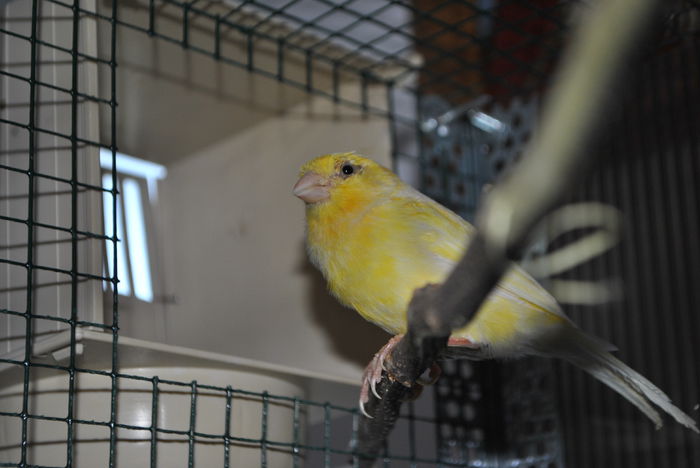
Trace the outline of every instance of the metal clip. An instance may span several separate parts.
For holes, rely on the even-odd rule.
[[[505,134],[508,129],[508,125],[496,118],[478,109],[491,101],[491,96],[486,95],[482,95],[473,100],[448,111],[437,117],[431,117],[423,121],[420,126],[421,130],[425,133],[436,132],[438,136],[445,137],[449,134],[449,124],[462,115],[466,114],[471,125],[498,138]]]

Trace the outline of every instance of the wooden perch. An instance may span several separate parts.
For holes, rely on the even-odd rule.
[[[360,466],[369,467],[379,455],[400,411],[401,403],[418,377],[441,355],[451,331],[466,324],[498,281],[511,261],[517,258],[531,228],[561,201],[567,190],[584,176],[594,155],[584,155],[581,149],[591,143],[607,109],[607,102],[611,92],[621,80],[622,72],[634,54],[660,2],[656,0],[606,0],[597,2],[583,19],[561,66],[558,78],[547,98],[539,131],[527,149],[521,162],[509,177],[490,191],[476,218],[477,233],[470,243],[463,257],[442,285],[430,285],[415,291],[407,313],[408,331],[385,362],[387,369],[376,389],[383,397],[380,401],[372,395],[365,409],[373,418],[361,417],[356,453],[360,458]]]

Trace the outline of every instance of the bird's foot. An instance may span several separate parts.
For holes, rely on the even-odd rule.
[[[364,405],[369,401],[370,391],[379,399],[383,398],[379,394],[376,387],[381,380],[382,372],[386,370],[384,366],[385,361],[393,349],[403,337],[402,333],[393,337],[376,353],[371,361],[364,371],[362,381],[359,404],[360,411],[368,418],[373,418],[365,411]],[[422,392],[423,386],[434,384],[437,380],[442,372],[439,366],[434,362],[430,369],[417,379],[418,386],[414,386],[405,400],[413,400],[419,397]]]
[[[381,398],[377,391],[376,386],[381,380],[382,371],[384,370],[384,361],[389,354],[404,335],[400,334],[393,337],[376,353],[364,371],[362,381],[359,404],[360,411],[368,418],[373,418],[364,410],[364,405],[369,401],[370,391],[379,399]]]

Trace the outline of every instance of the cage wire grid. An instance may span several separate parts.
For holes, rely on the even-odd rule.
[[[449,1],[439,3],[398,1],[376,3],[373,8],[359,10],[357,0],[315,0],[318,14],[304,18],[297,10],[305,1],[269,2],[250,0],[227,2],[153,0],[128,4],[140,12],[137,18],[123,19],[119,2],[106,2],[105,10],[86,7],[86,1],[32,0],[28,34],[9,26],[0,28],[0,38],[28,44],[28,75],[2,67],[0,77],[26,84],[28,91],[27,120],[0,117],[0,123],[26,133],[26,166],[0,163],[0,170],[26,177],[26,217],[0,214],[0,220],[26,228],[26,259],[0,258],[1,265],[25,270],[25,310],[3,308],[0,315],[24,321],[24,342],[22,355],[0,357],[0,362],[22,373],[21,409],[0,412],[0,417],[20,421],[19,459],[0,466],[39,467],[74,466],[76,432],[81,426],[107,429],[109,442],[107,466],[116,466],[119,430],[144,431],[149,434],[149,466],[156,466],[163,436],[178,436],[187,443],[187,466],[196,466],[195,447],[200,440],[221,443],[223,467],[236,466],[230,452],[234,444],[251,444],[260,450],[259,466],[268,466],[268,457],[276,450],[287,451],[294,466],[302,466],[307,453],[322,454],[324,467],[342,455],[358,465],[360,456],[350,448],[330,447],[333,412],[346,414],[352,419],[353,439],[357,425],[357,409],[261,392],[250,392],[236,388],[121,373],[119,365],[119,296],[117,174],[117,33],[123,27],[302,90],[389,120],[394,158],[421,156],[422,173],[442,182],[425,190],[469,216],[482,184],[507,164],[526,140],[499,149],[500,167],[458,170],[457,174],[473,177],[468,188],[449,185],[456,158],[469,152],[471,164],[481,157],[474,149],[494,144],[461,122],[460,142],[425,135],[420,128],[424,118],[437,115],[486,91],[496,97],[497,105],[489,109],[498,116],[498,103],[509,103],[513,96],[528,96],[544,89],[566,33],[570,3],[552,1],[500,2],[499,6],[521,9],[516,17],[497,16],[492,4]],[[30,381],[33,368],[66,372],[68,379],[66,416],[35,413],[30,405]],[[65,423],[65,464],[34,464],[30,457],[32,421]],[[97,375],[109,380],[109,415],[103,420],[78,417],[75,407],[75,387],[81,374]],[[449,458],[443,453],[428,458],[413,451],[419,423],[446,424],[445,420],[417,417],[409,404],[405,415],[409,439],[409,454],[385,453],[384,466],[429,464],[443,466],[472,466],[463,456]],[[70,316],[62,317],[34,310],[36,276],[41,271],[62,275],[70,287]],[[119,385],[127,380],[150,385],[152,410],[149,424],[129,425],[118,422]],[[38,220],[34,210],[41,179],[68,186],[71,218],[69,227]],[[62,366],[32,354],[35,327],[38,321],[56,322],[70,332],[68,363]],[[111,361],[109,371],[78,367],[77,335],[80,329],[97,329],[111,335]],[[111,196],[113,229],[110,234],[82,228],[78,218],[81,195],[92,192]],[[36,261],[37,229],[54,230],[70,237],[71,268],[59,268]],[[159,426],[157,415],[164,386],[177,387],[189,400],[189,425],[182,431]],[[81,318],[80,284],[91,281],[110,283],[111,317],[103,322]],[[78,163],[86,148],[103,148],[112,152],[111,189],[81,180]],[[68,130],[56,130],[42,125],[38,116],[39,92],[47,89],[68,97],[70,122]],[[38,170],[39,139],[45,135],[63,142],[70,155],[70,176],[62,176]],[[259,437],[237,437],[232,430],[232,407],[243,397],[256,399],[261,405]],[[81,241],[109,241],[114,261],[112,272],[101,274],[82,270],[79,255]],[[109,142],[82,135],[79,129],[80,109],[84,102],[107,108],[110,119]],[[214,392],[224,401],[223,430],[215,433],[197,430],[197,408],[203,392]],[[54,83],[39,76],[41,49],[69,56],[70,86]],[[108,57],[81,49],[81,20],[92,19],[109,30]],[[57,19],[42,17],[42,9],[49,5],[59,10],[70,25],[70,45],[54,43],[40,34],[41,23]],[[270,437],[269,407],[278,403],[290,408],[293,428],[292,440],[282,441]],[[85,63],[109,69],[108,96],[81,90],[80,69]],[[311,445],[302,441],[301,413],[313,410],[323,412],[324,432],[322,445]],[[504,37],[527,38],[496,47],[478,35],[478,23],[486,21]],[[408,19],[399,25],[387,23],[382,16],[392,9],[402,10]],[[386,103],[371,102],[369,89],[374,86],[386,87]],[[352,32],[361,24],[372,24],[376,31],[374,37],[360,37]],[[459,75],[465,71],[483,74],[482,80],[493,84],[484,90],[475,80]],[[415,98],[408,111],[396,105],[402,93]],[[160,27],[164,21],[181,25],[180,34],[172,35]],[[418,143],[407,149],[398,136],[407,130]],[[326,27],[323,22],[339,15],[346,19],[342,26]],[[447,49],[440,41],[447,36],[457,38],[460,45]],[[346,96],[342,85],[351,82],[358,91]],[[475,47],[489,48],[491,56],[472,53]],[[275,60],[259,60],[260,47]],[[300,65],[301,72],[288,69],[290,60]],[[430,95],[439,93],[443,96],[437,104]],[[510,110],[505,104],[501,109],[503,119]]]

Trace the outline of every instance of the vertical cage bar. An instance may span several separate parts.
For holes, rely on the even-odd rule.
[[[630,239],[623,239],[620,245],[613,250],[613,262],[615,266],[610,269],[621,275],[619,279],[625,281],[626,298],[616,304],[616,308],[613,312],[617,325],[618,335],[620,339],[620,349],[632,351],[636,334],[633,330],[633,326],[626,322],[626,316],[620,308],[634,309],[632,305],[636,295],[634,291],[629,292],[630,282],[624,277],[628,261],[629,253],[626,252],[630,245]],[[608,179],[608,187],[611,198],[615,201],[617,206],[623,210],[627,209],[624,193],[629,182],[630,162],[622,157],[627,150],[623,132],[615,138],[611,138],[610,152],[613,158],[613,163],[611,175]],[[632,466],[641,466],[637,458],[638,450],[636,437],[624,437],[624,429],[620,426],[620,449],[622,462],[626,461]],[[621,422],[630,421],[634,418],[631,405],[621,405],[617,415],[621,418]],[[625,105],[623,104],[620,115],[621,126],[626,121],[625,112]],[[625,458],[624,453],[629,454]]]
[[[323,440],[324,462],[324,468],[330,468],[331,466],[330,448],[331,442],[331,433],[330,410],[330,405],[327,401],[324,405],[324,427]]]
[[[25,322],[25,348],[23,364],[23,386],[21,420],[21,450],[20,467],[27,467],[29,402],[29,384],[31,360],[32,338],[33,333],[32,326],[33,302],[33,267],[34,257],[33,253],[34,241],[34,174],[36,150],[35,145],[36,110],[37,50],[38,0],[32,1],[30,48],[29,118],[28,127],[28,166],[27,227],[27,284]]]
[[[78,95],[79,89],[78,68],[80,5],[79,0],[74,0],[73,5],[71,65],[71,190],[71,304],[70,327],[70,350],[67,427],[67,467],[71,468],[73,464],[74,425],[73,424],[75,393],[76,339],[76,324],[78,317],[78,238],[77,234],[78,224],[78,202],[77,198],[78,168],[77,152],[78,148],[77,142],[78,134]]]
[[[246,67],[248,71],[254,71],[254,53],[253,40],[253,36],[252,32],[248,32],[246,36],[246,48],[247,54]]]
[[[592,387],[590,395],[592,414],[599,415],[603,418],[609,416],[605,403],[610,400],[609,395],[603,394],[601,385],[586,375],[587,380]],[[591,177],[585,187],[584,200],[599,200],[601,195],[601,172],[603,164],[602,158],[597,158]],[[599,306],[594,309],[602,312],[602,316],[597,320],[593,320],[591,307],[580,307],[581,314],[591,326],[590,330],[596,330],[596,334],[607,336],[609,331],[608,322],[609,314],[605,313],[605,306]],[[605,443],[611,434],[605,434],[601,431],[594,431],[592,438],[594,458],[604,456],[610,465]],[[582,267],[584,278],[601,278],[600,272],[601,259],[597,258],[587,262]],[[602,149],[600,144],[595,144],[593,150],[599,153]]]
[[[295,396],[293,403],[293,447],[292,445],[293,468],[299,468],[300,464],[299,448],[300,438],[300,404],[299,399]]]
[[[611,418],[611,433],[609,437],[613,444],[611,466],[624,468],[624,464],[619,447],[623,446],[622,435],[622,406],[608,394],[607,398],[603,397],[604,411]],[[600,201],[619,207],[621,202],[614,194],[613,190],[615,171],[620,162],[612,149],[615,140],[609,138],[601,144],[600,151],[607,155],[609,160],[601,177],[600,186]],[[622,311],[619,310],[619,303],[606,302],[603,306],[611,332],[606,335],[618,337],[615,341],[621,349],[627,349],[627,339],[624,333],[624,326],[621,322]],[[603,255],[598,264],[596,276],[604,281],[617,280],[620,273],[618,266],[620,247],[616,246],[608,253]],[[612,444],[608,440],[607,447]],[[609,275],[615,275],[612,279]]]
[[[660,324],[655,320],[658,313],[664,311],[667,304],[672,304],[668,288],[668,281],[657,281],[655,272],[650,271],[649,266],[659,264],[664,278],[670,278],[665,260],[666,250],[665,229],[666,217],[662,203],[664,189],[659,162],[664,155],[659,133],[661,129],[653,114],[657,112],[659,90],[655,89],[654,70],[654,61],[645,67],[640,89],[650,98],[645,109],[642,129],[640,135],[644,150],[641,154],[647,157],[643,161],[643,199],[648,212],[648,237],[643,250],[647,265],[642,270],[644,277],[644,290],[648,300],[644,302],[645,318],[644,322],[648,324],[658,323],[656,329],[647,328],[647,338],[651,344],[651,361],[654,367],[654,374],[659,378],[671,380],[669,370],[670,363],[672,350],[661,360],[659,345],[667,332],[668,320],[662,320]],[[671,456],[654,451],[655,467],[666,467],[677,466],[670,461]],[[661,434],[654,434],[655,444],[662,440],[663,446],[670,447],[669,431],[665,431]],[[654,255],[663,252],[658,258]],[[651,289],[653,284],[658,291]]]
[[[110,51],[110,76],[111,80],[110,109],[111,124],[110,129],[110,148],[112,155],[112,166],[111,170],[112,180],[112,220],[113,232],[111,232],[113,255],[112,292],[112,320],[111,329],[112,335],[111,366],[110,417],[109,426],[110,432],[109,455],[109,467],[114,468],[116,460],[116,426],[117,410],[118,372],[119,368],[118,357],[118,341],[119,319],[118,278],[117,218],[118,214],[117,193],[117,177],[116,154],[117,150],[116,113],[117,100],[116,81],[116,63],[118,0],[112,0],[112,7],[110,21],[111,26]]]
[[[415,420],[415,408],[414,401],[408,401],[408,434],[409,454],[410,468],[417,468],[416,459],[416,443]]]
[[[339,62],[334,60],[332,70],[332,93],[334,102],[339,102],[340,97],[339,84],[340,80],[339,73]]]
[[[641,271],[643,265],[635,241],[639,240],[643,243],[641,230],[637,237],[624,243],[626,264],[624,269],[629,273],[628,286],[633,285],[626,302],[630,308],[641,315],[643,306],[642,296],[643,282]],[[627,166],[626,176],[621,179],[621,190],[623,203],[629,211],[629,218],[634,225],[639,226],[645,222],[640,204],[636,202],[636,193],[640,178],[639,171],[642,161],[637,159],[630,162]],[[636,132],[633,126],[636,122],[629,104],[623,107],[622,123],[623,129],[623,135],[622,140],[627,142],[632,153],[641,151]],[[644,338],[642,330],[642,320],[633,320],[630,325],[632,329],[630,334],[637,338],[632,341],[633,346],[630,350],[632,355],[636,356],[639,362],[645,362],[647,358],[647,348],[644,344]],[[643,427],[639,429],[641,434],[634,438],[640,444],[635,447],[648,446],[651,442],[649,429]],[[652,468],[652,456],[641,457],[637,466]],[[641,420],[639,415],[635,413],[632,419],[638,422]]]
[[[221,18],[218,13],[215,17],[214,45],[214,59],[219,60],[221,56],[221,37],[220,39],[221,31],[220,33],[221,25]]]
[[[226,388],[226,396],[225,417],[224,440],[224,468],[229,468],[231,435],[231,420],[232,398],[232,388],[229,384]]]
[[[426,116],[423,111],[423,95],[419,90],[415,90],[415,106],[414,110],[416,118],[414,125],[414,132],[416,137],[418,164],[418,169],[420,176],[418,183],[419,190],[425,192],[426,186],[425,176],[427,167],[425,155],[425,137],[421,125]]]
[[[189,19],[190,3],[186,2],[182,5],[183,11],[182,34],[182,47],[186,49],[189,47]]]
[[[117,200],[118,210],[117,215],[121,221],[122,231],[122,238],[118,240],[123,244],[123,249],[125,264],[122,269],[121,278],[125,280],[125,284],[129,285],[129,289],[134,295],[135,283],[134,270],[129,263],[129,259],[131,258],[131,247],[128,236],[126,234],[128,227],[128,214],[126,210],[126,204],[122,193],[125,179],[128,179],[122,174],[118,174],[117,183]],[[127,296],[129,293],[125,293]]]
[[[262,395],[262,404],[261,427],[261,438],[260,442],[261,454],[261,468],[267,468],[267,439],[268,421],[269,403],[269,399],[268,392],[264,391]]]
[[[358,442],[359,419],[359,415],[358,410],[354,410],[352,414],[352,430],[351,437],[350,446],[352,450],[352,468],[359,468],[360,464],[360,458],[357,452]]]
[[[279,81],[284,81],[284,51],[285,43],[284,38],[278,38],[277,43],[277,71],[276,76]]]
[[[150,447],[150,468],[157,468],[157,445],[158,423],[159,388],[158,386],[159,382],[158,376],[154,376],[152,380],[152,391],[151,426],[150,430],[151,434]]]
[[[395,173],[398,169],[398,147],[396,121],[394,111],[395,108],[394,103],[394,86],[392,82],[386,83],[387,114],[387,118],[389,130],[391,154],[392,166]]]
[[[578,413],[577,417],[578,425],[577,431],[582,442],[579,448],[579,460],[576,462],[583,468],[594,466],[594,462],[596,454],[593,448],[595,441],[595,434],[591,434],[589,421],[589,417],[592,413],[593,409],[592,400],[589,396],[599,388],[594,386],[599,384],[594,382],[582,371],[577,369],[576,374],[577,378],[574,387],[576,398],[573,400],[581,403],[578,404]],[[571,305],[572,314],[583,329],[590,329],[590,316],[582,310],[583,306],[579,304]],[[586,199],[586,187],[580,184],[575,194],[578,199]],[[575,240],[576,236],[572,231],[564,235],[567,244]],[[575,278],[574,272],[570,271],[566,273],[567,280]],[[587,265],[582,265],[581,270],[585,272]]]
[[[636,282],[635,296],[639,298],[638,308],[640,320],[634,322],[639,325],[636,336],[639,346],[635,354],[640,362],[647,362],[647,372],[655,370],[654,350],[642,344],[651,339],[642,325],[653,320],[653,316],[650,317],[647,308],[650,300],[648,287],[649,283],[644,270],[649,263],[649,255],[647,251],[650,244],[649,232],[652,220],[649,213],[645,178],[644,169],[645,161],[641,158],[633,163],[633,170],[630,174],[631,182],[630,205],[634,210],[634,219],[641,230],[635,238],[641,248],[633,250],[630,254],[635,264],[632,271]],[[631,119],[629,124],[625,126],[626,138],[635,154],[644,155],[648,154],[648,148],[642,136],[643,132],[650,131],[642,127],[642,119],[637,115],[630,115]],[[654,434],[648,426],[644,425],[640,430],[640,446],[649,447],[654,443]],[[653,453],[641,460],[648,468],[656,468],[657,464],[656,457]],[[629,114],[632,114],[635,110],[631,108]],[[636,421],[640,421],[639,415]]]
[[[313,88],[313,64],[312,51],[308,49],[305,54],[305,72],[306,82],[305,87],[307,92],[311,92]]]
[[[467,212],[469,213],[472,218],[475,216],[476,210],[481,193],[483,180],[479,180],[479,170],[477,162],[477,158],[480,157],[479,150],[481,149],[472,143],[469,147],[469,157],[467,163],[469,167],[469,176],[472,180],[471,186],[469,192],[471,192],[471,199],[465,203]],[[478,130],[471,125],[466,127],[466,135],[462,134],[463,136],[467,136],[470,142],[474,142],[477,141],[477,134]]]
[[[368,112],[369,106],[368,102],[369,100],[368,92],[369,78],[367,73],[364,70],[361,75],[361,108],[365,114]]]
[[[149,14],[148,27],[148,32],[149,36],[153,36],[155,33],[155,0],[149,0],[149,5],[148,10]]]
[[[190,415],[190,419],[188,433],[188,468],[194,468],[195,433],[197,405],[197,381],[195,380],[191,382],[191,389],[190,394],[191,398]]]

